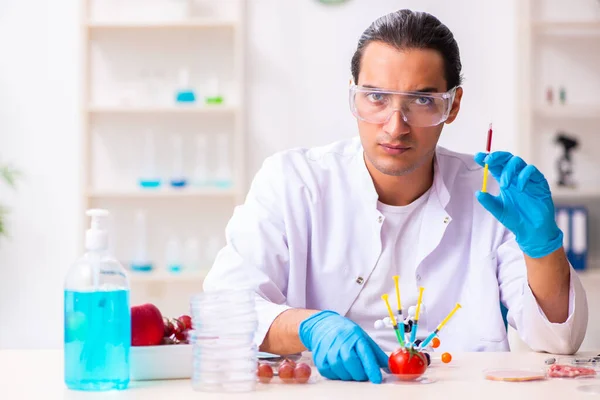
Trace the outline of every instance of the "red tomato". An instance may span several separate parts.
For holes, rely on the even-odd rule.
[[[402,380],[413,380],[421,376],[427,370],[427,359],[423,353],[416,351],[412,351],[402,348],[392,353],[388,361],[390,372]]]

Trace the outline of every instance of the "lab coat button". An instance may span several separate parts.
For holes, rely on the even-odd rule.
[[[420,281],[421,280],[421,276],[419,275],[416,276],[417,281]]]
[[[449,222],[449,217],[447,216],[445,217],[443,222],[446,224]]]
[[[382,223],[383,219],[383,217],[381,216],[378,217],[378,222],[381,223]]]
[[[357,277],[356,282],[357,284],[362,285],[364,281],[363,277],[359,277],[361,276]]]

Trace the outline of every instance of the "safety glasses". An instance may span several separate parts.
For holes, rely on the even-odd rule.
[[[406,124],[415,127],[427,127],[434,126],[446,121],[452,107],[457,87],[455,87],[444,93],[403,92],[352,85],[349,92],[350,107],[353,115],[361,120],[371,123],[382,124],[387,123],[397,110]]]

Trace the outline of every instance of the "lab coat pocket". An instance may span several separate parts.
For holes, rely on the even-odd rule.
[[[472,265],[469,286],[469,292],[468,301],[472,312],[475,317],[472,321],[475,325],[473,328],[481,342],[488,342],[490,347],[496,347],[495,343],[504,342],[507,336],[507,332],[502,318],[499,291],[499,286],[497,276],[497,253],[493,251]]]

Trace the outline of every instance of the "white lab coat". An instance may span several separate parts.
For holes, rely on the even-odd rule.
[[[344,315],[353,303],[378,262],[382,247],[380,232],[384,218],[377,208],[377,194],[365,164],[360,140],[356,138],[313,149],[294,149],[270,156],[256,175],[244,204],[236,208],[226,230],[227,244],[219,253],[204,283],[205,291],[246,287],[256,291],[259,323],[256,341],[260,345],[274,319],[287,308],[329,309]],[[500,301],[509,309],[508,321],[533,350],[555,353],[574,353],[584,340],[588,316],[586,295],[577,274],[571,269],[569,317],[564,324],[549,323],[539,307],[527,283],[525,262],[512,234],[478,203],[474,194],[482,185],[482,168],[468,155],[460,154],[438,147],[435,156],[433,189],[426,204],[418,243],[416,277],[418,285],[425,287],[428,320],[440,322],[458,302],[462,307],[439,335],[444,350],[467,351],[503,351],[509,349],[506,330],[501,316]],[[499,185],[490,177],[488,191],[497,195]],[[379,309],[373,311],[374,319],[382,317]],[[362,326],[368,333],[374,326]]]

